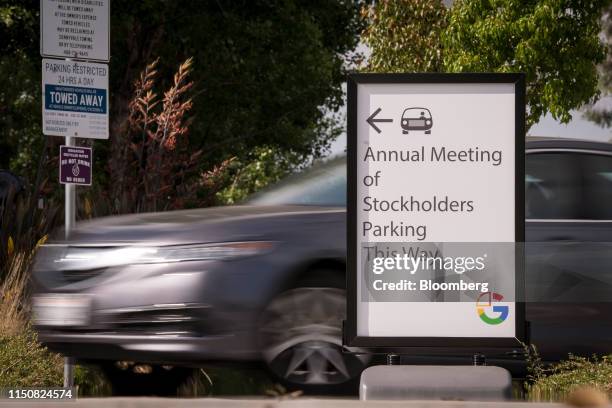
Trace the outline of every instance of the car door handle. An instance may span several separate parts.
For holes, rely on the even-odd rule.
[[[523,350],[515,350],[517,349],[510,351],[505,353],[505,355],[509,357],[518,358],[524,357],[528,354]]]

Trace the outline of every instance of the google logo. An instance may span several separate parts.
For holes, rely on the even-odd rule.
[[[505,321],[509,314],[509,307],[504,305],[495,306],[493,302],[502,302],[503,296],[494,292],[486,292],[479,296],[476,303],[477,308],[477,312],[481,320],[486,323],[492,325],[496,325]],[[494,315],[497,313],[497,317],[492,317],[486,313],[488,311]]]

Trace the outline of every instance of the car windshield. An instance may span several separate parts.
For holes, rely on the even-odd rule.
[[[340,157],[312,167],[301,173],[289,177],[249,199],[247,203],[257,205],[305,205],[328,206],[346,206],[346,157]]]

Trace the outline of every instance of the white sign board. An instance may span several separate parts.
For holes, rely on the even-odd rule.
[[[349,313],[345,341],[352,346],[444,346],[517,345],[523,334],[524,322],[518,299],[521,293],[522,269],[516,243],[524,240],[524,166],[524,83],[521,74],[357,74],[351,76],[348,84],[349,188],[348,222],[349,294]]]
[[[110,16],[110,0],[41,0],[41,55],[49,57],[69,58],[102,61],[108,61],[110,56],[109,26]]]
[[[51,136],[78,137],[83,138],[108,139],[109,135],[108,110],[108,65],[99,63],[90,63],[49,59],[42,59],[42,94],[43,134]]]

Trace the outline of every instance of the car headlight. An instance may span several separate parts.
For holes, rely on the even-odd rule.
[[[273,243],[265,241],[247,241],[243,242],[231,242],[208,244],[201,244],[153,247],[154,246],[97,247],[75,246],[65,247],[63,253],[53,257],[54,266],[59,269],[91,269],[133,264],[148,264],[193,261],[218,260],[226,260],[255,255],[270,251],[273,247]]]

